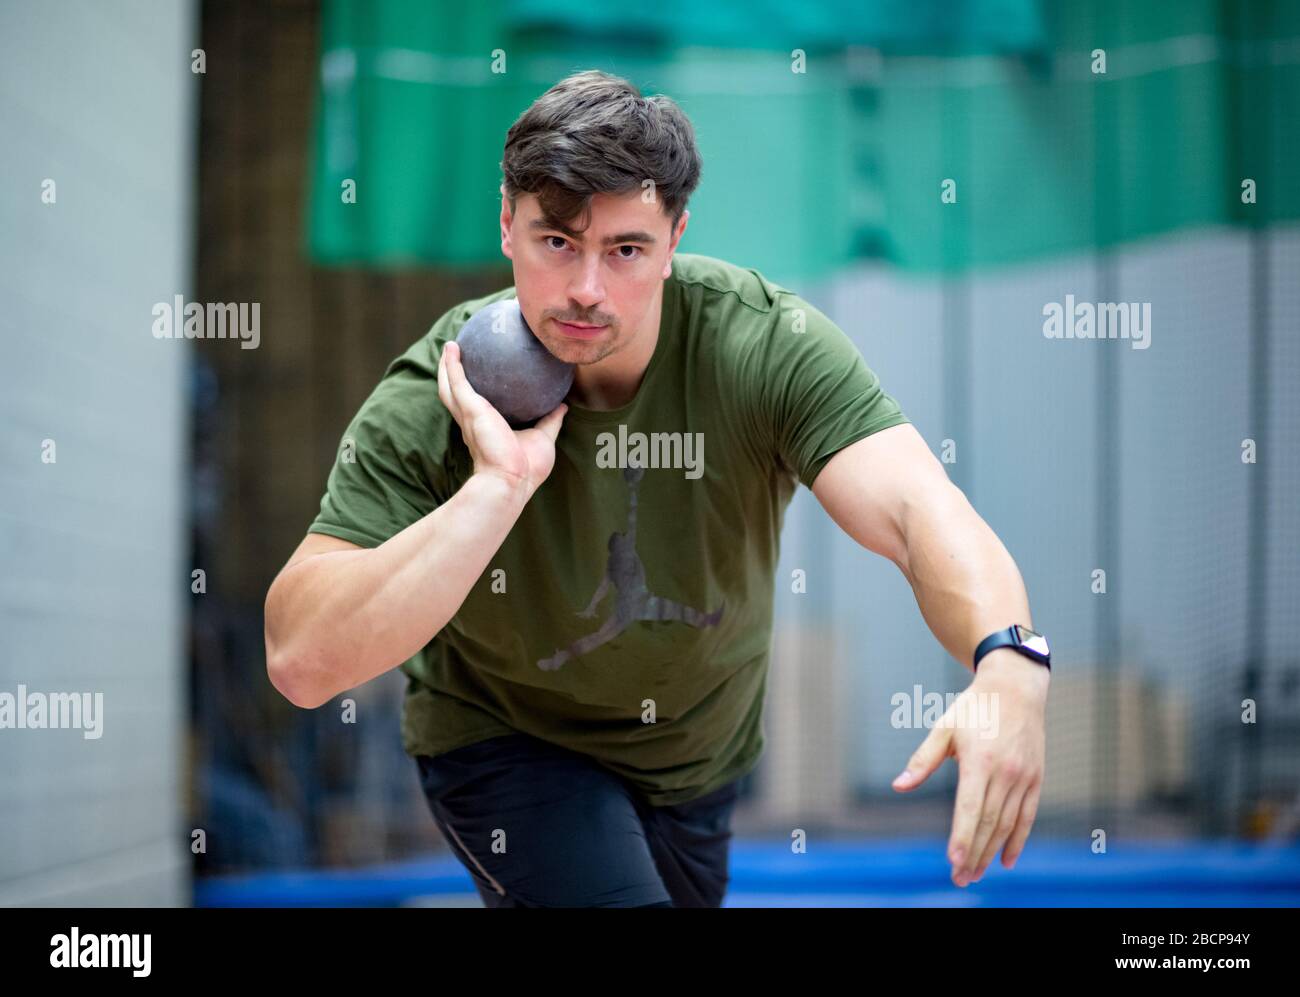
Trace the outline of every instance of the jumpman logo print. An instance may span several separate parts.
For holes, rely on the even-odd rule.
[[[596,607],[613,585],[615,592],[614,613],[598,630],[577,640],[551,657],[537,661],[538,667],[544,670],[557,670],[566,660],[586,653],[611,640],[633,623],[640,621],[679,621],[700,628],[716,626],[725,609],[725,601],[713,612],[706,614],[692,607],[649,593],[643,564],[636,551],[636,530],[637,486],[645,473],[643,467],[629,467],[622,471],[630,493],[629,515],[626,531],[612,533],[608,542],[608,563],[604,577],[586,609],[575,614],[588,620],[596,615]]]

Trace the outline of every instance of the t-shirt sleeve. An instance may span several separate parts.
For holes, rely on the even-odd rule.
[[[328,534],[367,547],[375,547],[425,516],[448,498],[446,455],[452,419],[437,394],[437,350],[441,347],[432,332],[391,363],[383,377],[348,425],[338,448],[318,514],[307,532]]]
[[[809,489],[830,458],[842,448],[883,429],[909,422],[896,400],[884,390],[876,373],[870,368],[850,338],[822,312],[790,291],[778,294],[773,320],[759,349],[751,351],[749,395],[753,421],[777,459]]]

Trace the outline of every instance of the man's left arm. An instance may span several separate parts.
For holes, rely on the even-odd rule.
[[[949,653],[970,670],[977,643],[990,634],[1016,623],[1033,628],[1024,582],[1009,552],[949,477],[910,422],[881,430],[838,451],[818,474],[811,490],[835,522],[862,546],[893,561],[909,581],[926,624]],[[992,697],[999,721],[993,738],[967,724],[937,723],[892,785],[900,791],[916,788],[951,755],[958,759],[959,779],[948,851],[953,881],[962,886],[979,879],[1001,848],[1005,867],[1013,866],[1023,848],[1035,818],[1044,771],[1045,753],[1044,713],[1050,673],[1046,667],[1005,646],[985,654],[973,681],[951,707],[970,717],[970,697]]]

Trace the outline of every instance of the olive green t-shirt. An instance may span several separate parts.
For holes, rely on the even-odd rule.
[[[629,404],[603,412],[570,405],[557,440],[555,463],[451,621],[402,669],[408,677],[401,736],[408,755],[433,755],[499,735],[522,732],[589,756],[634,784],[654,806],[689,802],[751,771],[763,749],[761,714],[771,644],[775,577],[783,516],[799,482],[809,487],[836,451],[879,430],[909,421],[844,333],[813,305],[755,272],[704,256],[678,253],[665,285],[658,341],[639,388]],[[445,503],[472,474],[472,459],[436,388],[440,351],[475,310],[515,293],[511,287],[453,308],[392,364],[346,430],[317,518],[308,530],[376,547]]]

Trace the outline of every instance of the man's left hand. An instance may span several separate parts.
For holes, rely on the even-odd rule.
[[[958,758],[959,774],[952,830],[948,845],[953,882],[960,886],[979,881],[1003,844],[1003,866],[1013,868],[1024,846],[1035,819],[1045,768],[1045,706],[1050,673],[1047,668],[1009,648],[998,648],[981,659],[976,676],[931,731],[893,783],[895,790],[910,791],[923,783],[950,755]]]

